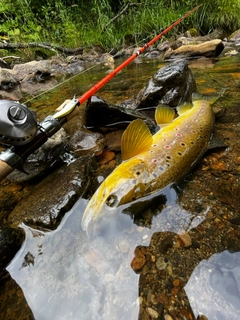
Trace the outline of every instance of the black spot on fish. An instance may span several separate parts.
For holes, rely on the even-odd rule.
[[[182,156],[182,153],[180,152],[177,153],[179,154],[177,155]]]
[[[170,159],[171,159],[171,155],[170,157],[169,155],[165,158]]]
[[[182,141],[181,146],[185,146],[185,142],[184,144]]]

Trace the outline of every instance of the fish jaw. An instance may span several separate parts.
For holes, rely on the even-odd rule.
[[[92,197],[89,202],[84,212],[81,225],[83,230],[87,232],[88,236],[92,236],[92,234],[96,224],[103,224],[107,223],[114,214],[116,208],[120,205],[124,203],[130,202],[132,195],[133,189],[133,183],[130,182],[134,179],[127,179],[116,174],[112,173],[109,177],[104,180]]]
[[[113,217],[117,207],[123,204],[126,204],[141,197],[147,193],[147,188],[150,186],[149,181],[149,173],[145,163],[138,159],[131,159],[122,163],[104,180],[90,200],[84,212],[82,220],[82,228],[89,235],[96,225],[108,220]]]

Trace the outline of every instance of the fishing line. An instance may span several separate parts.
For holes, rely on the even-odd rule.
[[[96,64],[86,69],[81,71],[75,75],[74,75],[71,77],[52,87],[51,88],[46,90],[35,96],[25,101],[24,104],[33,100],[40,97],[41,96],[51,91],[64,84],[78,76],[98,66],[98,64]]]
[[[93,69],[99,65],[98,63],[97,63],[92,66],[84,70],[83,70],[76,74],[70,77],[54,86],[44,91],[37,95],[36,95],[29,99],[22,103],[25,104],[31,101],[40,97],[45,94],[50,92],[55,89],[77,77],[80,75]],[[148,37],[143,39],[128,47],[125,49],[127,50],[131,49],[145,42],[149,39],[151,38],[150,34]],[[109,52],[113,51],[112,50],[112,49],[107,53],[110,54]],[[113,58],[115,57],[113,56],[112,56]]]

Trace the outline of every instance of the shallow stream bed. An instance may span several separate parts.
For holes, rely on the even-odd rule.
[[[239,319],[240,311],[240,273],[238,259],[230,254],[225,255],[216,262],[208,265],[206,260],[227,250],[231,253],[240,252],[240,144],[239,140],[240,136],[240,55],[223,57],[215,60],[203,59],[189,61],[189,65],[196,79],[198,92],[203,95],[221,95],[216,105],[226,108],[226,113],[216,120],[215,133],[228,147],[208,152],[195,169],[176,189],[170,187],[158,194],[139,201],[140,207],[144,208],[142,217],[133,221],[132,216],[135,208],[126,206],[117,211],[109,222],[103,235],[90,239],[81,229],[81,218],[88,201],[80,198],[66,215],[59,226],[55,231],[45,232],[22,225],[27,236],[20,250],[8,267],[8,281],[2,281],[0,319],[72,320],[109,319],[115,320],[176,319],[195,319],[199,314],[203,314],[210,320]],[[147,60],[139,58],[116,76],[97,93],[99,97],[113,104],[132,98],[164,63],[159,60]],[[76,77],[61,87],[31,102],[31,106],[41,118],[53,113],[56,107],[62,103],[65,99],[80,95],[106,75],[107,69],[101,65]],[[184,289],[194,270],[203,260],[206,264],[188,285],[188,290]]]

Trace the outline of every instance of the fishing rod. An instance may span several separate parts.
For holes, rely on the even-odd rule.
[[[24,105],[17,102],[6,100],[0,100],[1,113],[0,118],[0,143],[9,147],[0,154],[0,182],[11,173],[15,168],[26,173],[23,168],[23,163],[33,152],[39,148],[67,122],[79,114],[79,105],[88,100],[101,88],[119,72],[163,36],[187,17],[197,10],[202,5],[199,5],[182,16],[165,29],[126,60],[106,76],[93,86],[80,97],[67,100],[57,109],[55,114],[48,116],[40,123],[37,122],[32,112]]]

